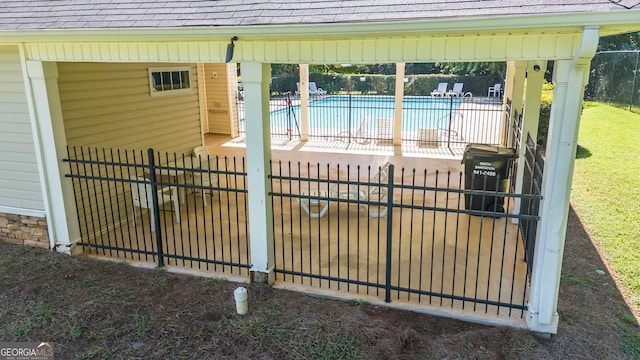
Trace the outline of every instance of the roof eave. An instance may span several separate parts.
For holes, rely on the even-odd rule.
[[[600,35],[604,36],[627,32],[640,31],[640,9],[635,10],[561,14],[494,16],[414,20],[405,21],[401,20],[396,21],[304,24],[184,27],[170,28],[135,28],[35,30],[16,30],[0,31],[5,42],[12,41],[18,42],[51,41],[85,41],[89,39],[98,39],[108,41],[158,40],[158,38],[191,38],[206,37],[210,39],[222,39],[232,36],[256,39],[275,39],[308,37],[310,38],[331,37],[418,34],[440,34],[490,32],[503,33],[512,31],[517,32],[524,32],[532,30],[545,31],[545,29],[574,31],[585,26],[600,26]]]

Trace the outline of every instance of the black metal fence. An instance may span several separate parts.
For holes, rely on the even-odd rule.
[[[510,143],[516,154],[520,154],[520,147],[522,135],[523,116],[516,110],[513,117],[508,115],[507,118],[511,125],[510,129],[511,131]],[[516,159],[512,164],[510,184],[511,191],[515,193],[516,180],[518,164],[520,160]],[[508,111],[507,114],[511,114]]]
[[[640,50],[622,50],[620,51],[604,51],[596,53],[591,63],[591,69],[589,81],[585,93],[585,99],[590,100],[604,102],[636,112],[640,112]]]
[[[402,124],[400,138],[403,143],[423,147],[465,147],[468,143],[499,144],[502,128],[502,103],[500,98],[443,97],[423,96],[406,96],[402,106]],[[374,95],[310,95],[308,106],[308,135],[310,140],[337,141],[364,145],[371,144],[384,146],[393,144],[395,117],[395,97]],[[271,137],[281,139],[299,139],[301,134],[301,106],[299,97],[287,94],[270,99]],[[244,100],[239,99],[237,104],[239,116],[239,131],[241,135],[246,134],[245,107]]]
[[[246,177],[243,160],[238,164],[235,158],[207,157],[203,158],[156,152],[152,149],[141,151],[70,147],[65,162],[69,163],[70,172],[65,176],[72,179],[81,234],[81,245],[87,253],[137,261],[154,262],[159,266],[171,265],[203,270],[211,270],[223,273],[248,273],[250,261],[247,224]]]
[[[300,99],[288,93],[286,94],[277,96],[270,98],[270,132],[272,138],[292,140],[300,138]],[[246,135],[246,106],[244,98],[238,97],[236,103],[238,114],[239,123],[238,130],[241,136]],[[312,99],[319,96],[313,96],[309,98]]]
[[[520,213],[526,215],[538,214],[541,197],[542,182],[543,178],[544,160],[541,150],[528,132],[527,136],[526,151],[524,161],[525,161],[522,193],[530,196],[524,197],[521,201]],[[527,264],[527,274],[530,275],[533,261],[535,242],[537,231],[537,222],[526,219],[523,221],[519,222],[519,226],[525,248],[525,257]]]
[[[272,163],[272,196],[274,208],[274,234],[276,245],[276,272],[279,280],[306,286],[346,291],[383,298],[385,302],[398,301],[488,312],[511,315],[513,311],[523,316],[528,295],[524,242],[519,240],[525,235],[512,220],[533,225],[540,219],[534,211],[515,215],[510,213],[517,197],[532,203],[539,201],[540,195],[504,193],[488,188],[486,178],[481,189],[465,189],[463,173],[420,171],[394,168],[390,163],[379,167],[325,166],[289,163]],[[490,203],[502,202],[508,213],[484,211]],[[472,174],[471,183],[479,183]]]
[[[388,302],[397,301],[511,315],[514,311],[523,316],[528,295],[528,278],[538,217],[542,161],[529,154],[523,194],[505,193],[489,187],[486,179],[466,178],[463,173],[396,169],[390,162],[378,167],[340,166],[282,163],[272,163],[271,175],[276,274],[279,281],[379,297]],[[231,274],[248,275],[251,262],[249,244],[246,175],[244,161],[237,162],[234,158],[194,158],[189,156],[147,151],[77,148],[68,148],[69,177],[73,182],[81,234],[81,245],[86,253],[136,261],[154,262],[159,266],[173,266]],[[520,214],[511,214],[516,198],[521,198]],[[506,213],[481,210],[506,208]],[[467,179],[481,187],[468,188]],[[491,203],[505,206],[486,206]]]

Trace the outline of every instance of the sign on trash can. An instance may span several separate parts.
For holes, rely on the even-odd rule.
[[[473,190],[482,191],[487,193],[477,193],[465,194],[465,208],[468,210],[477,210],[504,213],[504,197],[495,195],[496,191],[503,193],[507,191],[509,179],[509,172],[513,162],[517,155],[514,149],[510,148],[479,144],[469,144],[465,149],[463,156],[462,163],[465,164],[465,190]]]

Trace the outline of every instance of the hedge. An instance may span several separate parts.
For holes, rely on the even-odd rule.
[[[309,77],[309,82],[315,82],[317,86],[331,94],[346,92],[353,92],[365,94],[390,95],[395,95],[395,75],[351,75],[311,73]],[[486,96],[487,88],[497,83],[502,83],[502,80],[492,76],[431,75],[408,75],[404,86],[406,95],[413,96],[428,96],[442,82],[448,83],[448,89],[452,89],[454,83],[460,82],[464,84],[463,92],[469,92],[474,96]],[[288,92],[294,94],[297,90],[297,85],[299,78],[297,74],[287,74],[273,77],[271,83],[271,92],[275,95],[282,95]]]

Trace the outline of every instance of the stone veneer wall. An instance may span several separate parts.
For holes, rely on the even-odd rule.
[[[0,240],[10,243],[50,249],[50,243],[48,234],[46,218],[4,213],[0,213]]]

